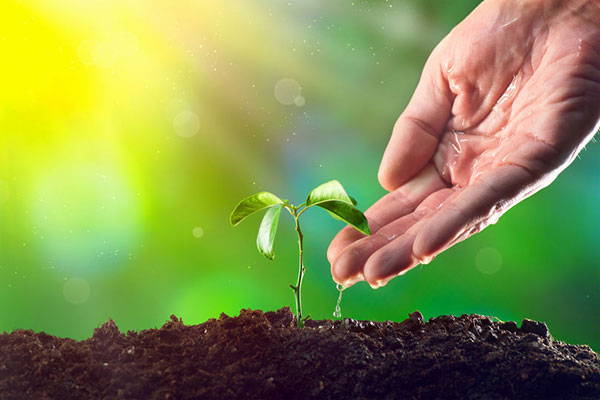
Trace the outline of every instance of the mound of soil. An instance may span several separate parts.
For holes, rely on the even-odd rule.
[[[0,334],[0,399],[212,399],[428,399],[432,398],[491,399],[512,398],[535,399],[600,399],[600,358],[589,347],[569,345],[552,339],[545,324],[525,319],[520,328],[513,322],[497,322],[481,315],[443,316],[425,322],[418,311],[401,323],[346,320],[340,321],[308,321],[305,329],[297,330],[293,315],[287,307],[274,312],[243,310],[238,317],[222,316],[199,325],[187,326],[174,315],[162,328],[122,334],[111,319],[95,331],[91,338],[80,342],[25,330]]]

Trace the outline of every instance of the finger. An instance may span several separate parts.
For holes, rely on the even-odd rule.
[[[497,221],[498,217],[519,201],[533,193],[545,184],[543,178],[538,179],[529,170],[516,165],[504,165],[481,175],[474,183],[464,188],[456,189],[446,189],[447,196],[434,211],[409,228],[402,237],[376,251],[367,261],[364,268],[364,279],[374,288],[381,287],[394,277],[403,274],[420,263],[427,263],[442,251],[481,230],[486,226]]]
[[[369,257],[364,267],[364,279],[368,282],[371,287],[375,289],[385,285],[392,278],[405,273],[410,269],[418,264],[418,260],[413,256],[412,250],[415,239],[415,235],[410,233],[406,233],[391,243],[383,247]]]
[[[444,188],[432,194],[420,204],[418,208],[412,214],[412,223],[408,225],[407,216],[384,227],[379,231],[379,235],[390,240],[372,251],[369,256],[360,260],[362,269],[362,276],[372,287],[376,288],[385,284],[390,279],[404,272],[419,262],[413,258],[412,245],[416,236],[414,232],[426,220],[440,208],[446,199],[453,195],[455,190],[451,188]],[[357,268],[351,263],[357,261],[350,261],[349,266]],[[350,246],[349,253],[353,247],[358,246],[358,244]],[[339,257],[342,259],[344,253]]]
[[[416,208],[414,212],[397,219],[381,228],[374,234],[368,237],[365,237],[351,244],[339,254],[332,265],[332,275],[335,281],[341,283],[345,286],[349,286],[365,278],[365,265],[370,256],[383,247],[395,242],[406,232],[423,218],[434,212],[454,190],[449,188],[444,188],[433,193],[429,196]],[[412,250],[408,253],[412,254]]]
[[[364,279],[363,269],[368,258],[376,251],[389,243],[407,230],[419,220],[420,216],[413,212],[387,225],[383,230],[387,230],[388,227],[395,232],[387,235],[378,232],[370,236],[361,238],[348,246],[337,256],[331,267],[331,271],[334,281],[342,284],[346,287],[350,286],[359,281]]]
[[[450,116],[453,95],[449,89],[447,81],[442,71],[440,59],[435,50],[425,66],[419,83],[408,105],[395,124],[391,137],[384,154],[378,174],[379,181],[384,188],[389,191],[396,189],[418,173],[431,159],[438,144],[439,137]]]
[[[504,165],[481,175],[474,183],[462,189],[444,204],[436,214],[431,216],[416,234],[413,250],[413,255],[418,259],[424,260],[434,256],[454,244],[480,231],[490,224],[495,223],[500,216],[516,203],[532,194],[545,184],[544,177],[538,177],[527,169],[517,165]]]
[[[428,195],[446,186],[446,185],[433,165],[428,165],[412,180],[394,191],[384,196],[369,208],[365,213],[372,233],[378,232],[379,228],[413,211],[419,203],[423,201]],[[332,263],[340,252],[350,244],[364,237],[365,236],[353,228],[348,226],[341,230],[333,240],[328,249],[327,256],[330,263]]]

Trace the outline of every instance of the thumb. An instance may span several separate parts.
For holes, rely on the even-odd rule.
[[[416,175],[428,162],[432,157],[437,147],[440,135],[450,117],[453,97],[441,66],[440,59],[435,49],[425,66],[418,85],[408,105],[395,124],[392,135],[383,156],[378,175],[379,182],[388,191],[394,190]]]

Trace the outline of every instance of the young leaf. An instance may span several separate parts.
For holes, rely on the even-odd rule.
[[[251,215],[264,209],[277,205],[284,204],[284,201],[272,193],[268,192],[260,192],[241,200],[230,215],[230,223],[234,226],[238,224],[246,218]]]
[[[351,204],[346,203],[342,201],[338,201],[334,200],[320,203],[316,205],[327,210],[333,217],[342,221],[352,226],[365,235],[369,235],[371,234],[367,219],[361,211],[356,208]]]
[[[282,208],[282,206],[276,206],[268,209],[264,216],[260,225],[257,237],[257,246],[260,253],[264,255],[267,259],[271,260],[274,258],[273,245],[277,230],[279,220]]]
[[[319,203],[330,201],[334,200],[343,202],[352,205],[353,203],[352,199],[349,197],[342,186],[339,181],[333,180],[319,186],[311,191],[308,196],[306,202],[307,207],[314,205],[319,205]]]
[[[357,203],[355,199],[347,195],[342,185],[336,179],[314,188],[309,194],[306,201],[306,206],[309,207],[315,205],[319,206],[329,211],[331,215],[354,227],[362,233],[370,236],[370,231],[366,217],[361,211],[354,207]]]

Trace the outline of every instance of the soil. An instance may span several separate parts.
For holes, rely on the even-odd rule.
[[[294,316],[287,307],[274,312],[242,310],[239,316],[232,318],[225,315],[198,325],[186,326],[174,315],[162,328],[122,333],[111,319],[97,329],[91,338],[80,342],[25,330],[0,334],[0,399],[307,399],[454,399],[600,399],[600,357],[587,346],[568,345],[551,337],[545,324],[525,319],[519,328],[515,322],[500,322],[480,315],[442,316],[425,322],[418,311],[401,323],[345,320],[308,321],[304,329],[296,329]]]

